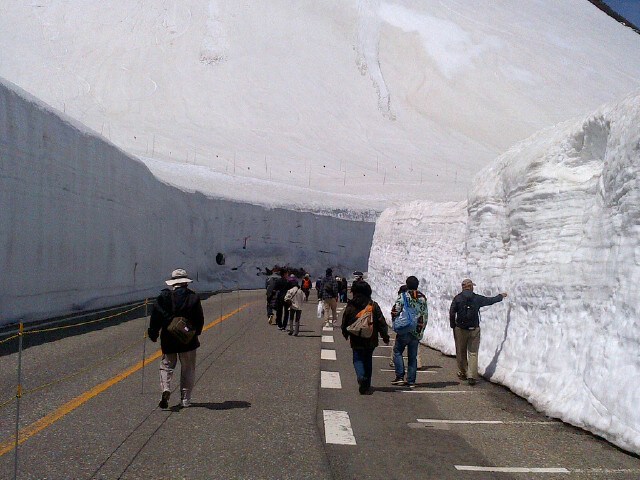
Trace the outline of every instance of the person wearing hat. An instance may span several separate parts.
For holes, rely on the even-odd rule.
[[[353,294],[353,288],[356,287],[357,289],[357,286],[360,282],[369,284],[363,280],[364,275],[363,272],[359,271],[354,271],[352,274],[354,278],[354,279],[351,286],[351,291]]]
[[[469,385],[475,385],[478,378],[478,354],[480,342],[480,308],[494,304],[501,301],[506,297],[508,293],[502,293],[492,297],[486,297],[473,292],[475,284],[472,280],[467,278],[462,281],[462,291],[454,297],[450,307],[450,326],[453,330],[454,334],[458,371],[457,376],[462,380],[467,379]]]
[[[200,298],[198,294],[187,287],[192,281],[184,269],[177,269],[172,272],[171,279],[165,281],[169,288],[163,289],[157,298],[151,313],[148,337],[155,343],[160,336],[162,355],[160,366],[160,378],[162,390],[162,396],[159,404],[159,408],[168,408],[168,403],[171,392],[171,383],[175,367],[180,360],[180,379],[181,407],[189,407],[191,403],[191,394],[195,382],[196,350],[200,345],[199,340],[204,324],[204,316]],[[187,343],[183,343],[167,329],[174,318],[179,316],[186,319],[186,330],[190,329],[196,333]]]

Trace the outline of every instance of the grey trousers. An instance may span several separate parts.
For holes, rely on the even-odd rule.
[[[478,379],[478,354],[480,342],[480,327],[473,330],[468,330],[455,327],[454,332],[458,373],[469,378]]]
[[[181,399],[191,400],[191,394],[195,381],[196,349],[187,352],[177,353],[163,354],[160,365],[160,380],[162,391],[171,391],[171,383],[173,375],[178,359],[180,360],[180,383]]]

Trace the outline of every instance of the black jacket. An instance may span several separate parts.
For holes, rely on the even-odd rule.
[[[373,335],[369,338],[364,338],[352,335],[348,332],[347,327],[353,323],[356,319],[356,315],[367,306],[370,301],[372,301],[370,297],[362,294],[355,294],[353,299],[349,300],[343,313],[341,329],[345,339],[350,338],[351,349],[372,349],[378,346],[379,343],[378,338],[379,334],[385,342],[389,342],[388,327],[383,314],[378,304],[373,301],[373,312],[374,324]]]
[[[462,311],[468,300],[470,307],[471,322],[469,326],[475,328],[479,327],[480,318],[479,311],[481,307],[492,305],[503,300],[503,296],[499,294],[494,297],[486,297],[475,293],[470,290],[464,290],[455,296],[450,307],[450,327],[453,328],[456,326],[456,321],[458,314]]]
[[[199,295],[186,287],[180,287],[174,290],[163,289],[157,298],[152,310],[148,332],[149,337],[152,341],[156,341],[159,334],[161,342],[162,353],[179,353],[194,350],[200,346],[198,338],[202,331],[204,324],[204,319],[202,307]],[[197,333],[188,345],[181,345],[166,329],[175,315],[185,316]],[[174,297],[172,302],[172,294]],[[175,312],[173,307],[175,304]]]

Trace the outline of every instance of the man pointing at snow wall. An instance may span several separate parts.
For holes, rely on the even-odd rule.
[[[478,354],[480,342],[480,308],[494,304],[501,301],[506,297],[508,293],[502,293],[494,297],[486,297],[473,292],[474,284],[471,279],[463,279],[462,284],[462,292],[455,296],[450,307],[450,325],[454,332],[458,377],[463,380],[467,379],[469,385],[475,385],[478,377]]]

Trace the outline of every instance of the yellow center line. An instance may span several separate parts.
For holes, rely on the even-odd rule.
[[[24,428],[19,431],[18,438],[18,444],[22,444],[31,437],[52,425],[63,417],[91,399],[138,371],[160,357],[163,353],[158,349],[155,353],[126,370],[65,403],[54,411]],[[243,305],[237,309],[215,320],[204,327],[203,332],[224,321],[243,310],[248,306],[256,302],[251,302]],[[0,457],[13,450],[16,442],[15,437],[0,443]]]

